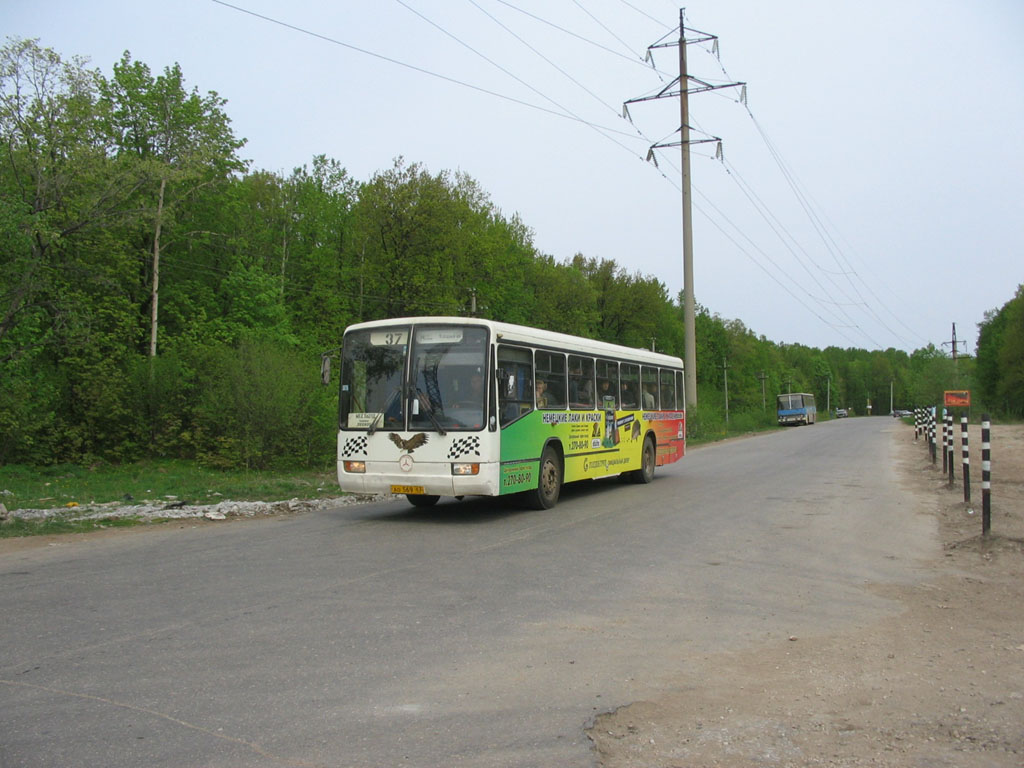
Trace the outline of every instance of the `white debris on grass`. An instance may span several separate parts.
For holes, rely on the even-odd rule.
[[[395,497],[385,494],[372,495],[349,495],[331,498],[309,499],[295,499],[274,502],[254,501],[224,501],[211,505],[192,505],[176,502],[171,505],[165,503],[145,502],[138,504],[126,504],[118,502],[84,504],[73,508],[35,509],[9,510],[9,517],[27,520],[41,520],[58,517],[68,520],[139,519],[143,520],[203,518],[213,520],[222,520],[233,518],[296,514],[356,504],[362,504],[388,500]]]

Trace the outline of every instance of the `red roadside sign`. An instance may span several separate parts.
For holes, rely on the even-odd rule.
[[[956,390],[954,391],[944,391],[944,407],[970,407],[970,390]]]

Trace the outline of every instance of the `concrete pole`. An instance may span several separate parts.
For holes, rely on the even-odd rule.
[[[724,391],[725,403],[725,419],[727,426],[729,422],[729,409],[728,386],[728,379],[727,375],[728,367],[727,360],[723,356]]]
[[[686,403],[689,408],[697,405],[697,377],[695,335],[695,300],[693,266],[691,183],[688,104],[688,83],[684,18],[686,9],[680,9],[679,36],[679,67],[682,177],[683,259],[684,361]]]

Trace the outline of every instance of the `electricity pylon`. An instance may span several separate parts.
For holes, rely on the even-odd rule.
[[[690,179],[690,144],[718,142],[718,153],[721,157],[721,140],[717,138],[690,140],[688,94],[742,86],[741,100],[745,100],[745,82],[714,85],[688,75],[686,56],[686,46],[690,44],[713,41],[713,50],[717,52],[718,37],[692,29],[687,30],[684,23],[685,9],[680,9],[679,19],[679,38],[677,42],[657,43],[648,47],[647,58],[653,63],[652,50],[660,48],[679,46],[679,76],[654,95],[628,100],[623,105],[624,116],[629,117],[627,105],[641,102],[678,96],[680,100],[680,141],[655,144],[648,149],[648,160],[655,160],[654,149],[680,146],[682,166],[683,274],[683,296],[685,348],[684,357],[686,403],[688,408],[697,405],[695,327],[695,299],[693,275],[692,236],[692,213]],[[687,41],[686,31],[694,32],[697,36]],[[671,89],[678,84],[678,90]]]

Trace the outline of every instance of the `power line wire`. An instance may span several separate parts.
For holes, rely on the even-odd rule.
[[[497,68],[549,102],[557,106],[569,115],[596,131],[603,136],[632,154],[633,151],[608,134],[615,133],[628,136],[630,138],[636,138],[635,136],[611,129],[605,129],[587,121],[577,115],[566,107],[543,93],[504,67],[463,41],[458,37],[418,11],[412,8],[403,0],[394,0],[399,4],[478,56]]]
[[[660,26],[665,27],[671,32],[677,29],[673,26],[665,25],[663,21],[649,14],[631,3],[627,0],[620,0],[620,2],[635,11],[639,14],[656,23]]]
[[[645,69],[652,69],[660,75],[671,76],[667,73],[658,70],[641,58],[636,58],[630,48],[631,54],[627,55],[563,27],[515,5],[505,0],[493,0],[496,2],[565,34],[622,59],[627,60],[632,64],[641,66]]]
[[[563,69],[489,12],[483,8],[474,0],[466,0],[528,48],[539,57],[612,112],[621,118],[619,111],[600,97]]]
[[[748,103],[744,103],[744,108],[769,152],[821,240],[839,268],[839,275],[845,276],[851,287],[877,322],[896,338],[907,344],[906,339],[890,327],[875,311],[873,306],[864,298],[853,279],[855,277],[879,305],[883,309],[908,331],[922,339],[924,338],[910,327],[883,302],[854,268],[818,215],[815,206],[804,191],[796,176],[789,169],[780,152],[768,136],[767,132],[756,118]],[[717,56],[716,61],[726,77],[731,77]],[[827,275],[830,273],[817,264],[817,268]]]
[[[557,111],[510,96],[414,65],[313,31],[230,3],[225,0],[212,0],[210,1],[236,11],[317,39],[405,68],[463,87],[560,118],[574,121],[597,129],[635,139],[633,134],[605,126],[600,126],[581,118]]]
[[[633,52],[633,50],[629,44],[621,38],[611,29],[602,22],[599,19],[577,0],[572,0],[573,4],[575,5],[617,41],[628,51]],[[637,57],[643,60],[643,57]]]
[[[560,111],[553,110],[494,91],[478,86],[444,75],[434,72],[425,68],[410,64],[391,57],[376,53],[312,31],[268,16],[251,11],[221,0],[212,0],[219,4],[232,9],[289,29],[296,31],[357,52],[403,67],[458,85],[469,88],[476,91],[540,111],[545,113],[566,119],[570,119],[588,126],[597,131],[603,136],[614,143],[621,148],[636,156],[633,150],[623,144],[608,134],[614,134],[633,139],[638,138],[635,135],[604,126],[598,125],[577,115],[563,105],[545,95],[515,75],[506,68],[488,58],[481,53],[422,14],[409,6],[401,0],[395,0],[408,10],[414,13],[477,55],[484,59],[503,72],[556,106]],[[632,57],[626,57],[611,49],[588,39],[557,26],[535,15],[525,11],[513,5],[505,0],[495,0],[512,9],[543,23],[556,28],[565,33],[601,48],[606,51],[636,63]],[[579,87],[608,107],[598,96],[588,89],[581,83],[573,78],[531,46],[528,43],[491,16],[492,20],[494,20],[519,39],[521,42],[547,61],[571,80]],[[591,13],[584,8],[575,0],[575,4],[627,48],[630,47],[602,23]],[[746,250],[739,246],[734,239],[722,230],[722,227],[716,222],[712,218],[706,211],[702,210],[702,214],[712,220],[716,227],[719,229],[750,258],[753,258]],[[785,176],[787,172],[780,156],[776,156],[776,160]],[[762,137],[770,151],[774,150],[766,136],[762,130]],[[830,327],[837,328],[836,324],[831,323],[815,313],[813,313],[817,316]],[[719,214],[723,216],[732,226],[742,233],[742,231],[726,217],[719,210]],[[758,249],[775,267],[781,271],[781,268],[776,264],[762,251]],[[773,275],[772,278],[782,286],[786,288],[785,284]],[[477,3],[470,0],[477,8],[489,16]],[[643,133],[634,126],[637,134],[644,139]],[[832,303],[837,306],[843,304],[832,299]],[[762,264],[758,263],[759,267],[767,272],[767,270]],[[671,181],[665,174],[660,172],[663,178]],[[792,188],[795,182],[791,179],[788,179]],[[808,296],[816,301],[822,302],[822,300],[811,297],[809,293]],[[748,112],[753,120],[753,115],[748,106]],[[819,235],[825,238],[820,229],[818,229]],[[754,244],[750,238],[744,235],[750,243]],[[805,200],[801,203],[805,206],[805,212],[807,204]],[[383,297],[374,297],[380,300],[387,300]],[[861,296],[862,300],[861,304],[868,305]],[[851,305],[856,305],[858,302],[851,302]],[[723,72],[728,76],[723,66]],[[820,227],[820,220],[816,227]],[[859,326],[853,326],[858,328],[863,333]],[[888,331],[893,331],[886,326]],[[796,189],[793,193],[798,194]],[[820,270],[820,266],[816,265]],[[879,346],[876,342],[872,342]],[[614,111],[614,108],[609,107]]]

